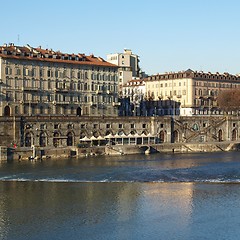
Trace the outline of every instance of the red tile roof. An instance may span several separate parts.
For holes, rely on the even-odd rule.
[[[119,67],[115,65],[106,61],[102,58],[93,56],[94,55],[87,56],[84,54],[72,54],[62,53],[59,51],[56,52],[51,49],[42,49],[41,47],[35,48],[32,47],[28,45],[26,46],[15,46],[13,44],[9,45],[0,46],[0,57],[5,58],[37,61],[46,62],[63,63],[81,65],[93,65],[107,67],[117,67],[115,68]]]

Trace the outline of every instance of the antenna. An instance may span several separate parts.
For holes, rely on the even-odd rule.
[[[20,39],[20,35],[18,33],[18,39],[17,42],[19,46]]]

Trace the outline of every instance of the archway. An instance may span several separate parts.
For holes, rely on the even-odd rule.
[[[160,143],[163,143],[165,139],[165,135],[163,130],[161,131],[160,131],[159,135],[159,139]]]
[[[46,135],[44,132],[41,132],[39,138],[39,143],[40,147],[45,147],[47,145],[47,141],[45,140],[47,140]]]
[[[25,138],[25,147],[31,147],[32,145],[32,135],[29,131],[29,133],[26,133]]]
[[[232,134],[232,141],[236,141],[237,139],[237,130],[235,129],[233,129]]]
[[[72,132],[69,132],[67,135],[67,146],[73,146],[73,136]]]
[[[176,129],[173,133],[173,142],[179,142],[179,133]]]
[[[217,137],[219,142],[223,140],[223,133],[221,129],[218,131],[218,136]]]
[[[4,111],[4,116],[10,116],[10,107],[9,106],[5,106]]]
[[[77,116],[81,116],[82,109],[79,107],[77,109]]]

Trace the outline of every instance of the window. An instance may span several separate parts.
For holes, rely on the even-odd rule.
[[[131,124],[131,128],[135,128],[135,124]]]
[[[111,124],[106,124],[106,128],[111,128]]]
[[[165,125],[161,123],[160,126],[160,128],[163,128],[164,126]]]
[[[40,77],[43,77],[44,76],[43,69],[40,69],[39,72]]]
[[[146,128],[146,124],[142,124],[142,128]]]
[[[96,129],[98,128],[98,124],[93,124],[93,128]]]
[[[86,124],[81,124],[80,127],[82,128],[86,128]]]
[[[119,124],[119,129],[122,129],[123,128],[123,124]]]
[[[8,67],[5,68],[5,73],[6,75],[10,75],[12,73],[12,69]]]

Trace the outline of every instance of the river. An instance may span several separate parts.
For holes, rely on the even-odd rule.
[[[48,160],[40,162],[28,162],[0,163],[0,239],[7,240],[58,240],[65,239],[100,240],[137,239],[166,240],[225,239],[238,240],[240,233],[240,163],[239,152],[220,152],[216,153],[174,154],[133,155],[110,157],[95,157],[79,159],[72,159]]]

